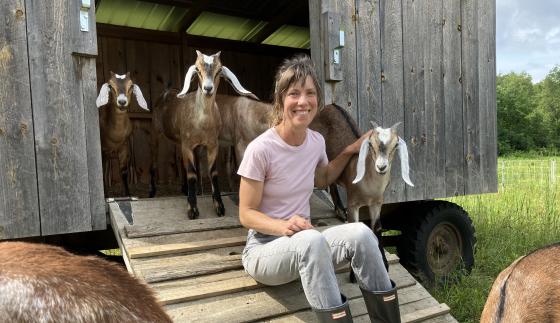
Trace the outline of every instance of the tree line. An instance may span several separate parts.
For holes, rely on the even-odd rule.
[[[555,66],[542,81],[533,84],[531,76],[525,72],[519,73],[512,72],[507,74],[499,74],[496,79],[498,138],[498,148],[500,156],[522,151],[538,151],[548,153],[558,152],[560,145],[560,66]]]

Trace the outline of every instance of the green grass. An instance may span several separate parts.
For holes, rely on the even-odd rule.
[[[558,200],[560,193],[560,186],[552,187],[545,185],[532,184],[516,185],[511,184],[499,193],[451,198],[447,200],[462,206],[469,213],[475,225],[477,240],[474,268],[469,276],[460,277],[458,281],[452,284],[445,284],[435,289],[431,289],[430,293],[440,302],[444,302],[450,306],[452,315],[460,322],[478,322],[489,291],[494,280],[499,273],[517,258],[533,250],[551,243],[560,241],[560,209]]]

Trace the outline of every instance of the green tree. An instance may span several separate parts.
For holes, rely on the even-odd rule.
[[[542,116],[542,127],[546,134],[547,142],[547,146],[559,148],[560,146],[560,66],[555,66],[547,75],[544,80],[537,85],[538,110]]]
[[[535,133],[535,128],[541,120],[540,116],[536,110],[536,101],[535,90],[531,76],[524,72],[520,73],[513,72],[503,75],[498,75],[496,82],[498,129],[498,145],[500,154],[505,154],[514,151],[521,150],[526,151],[536,148],[543,143],[539,136],[538,131]]]

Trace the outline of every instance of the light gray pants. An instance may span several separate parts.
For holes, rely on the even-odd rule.
[[[336,281],[335,269],[350,263],[360,285],[364,289],[370,291],[385,291],[391,289],[391,285],[388,274],[384,266],[377,239],[371,230],[362,223],[349,223],[330,228],[321,233],[313,229],[301,231],[289,237],[285,236],[281,237],[266,235],[251,230],[248,236],[247,244],[243,252],[242,261],[246,272],[259,282],[266,285],[281,285],[300,278],[307,300],[312,307],[318,309],[328,309],[342,305],[339,288]]]

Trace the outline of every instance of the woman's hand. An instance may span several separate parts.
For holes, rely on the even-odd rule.
[[[374,130],[369,130],[353,143],[351,145],[347,146],[346,151],[352,154],[356,154],[359,153],[362,142],[366,139],[370,137],[373,131]]]
[[[303,230],[312,229],[313,227],[309,220],[299,215],[294,215],[289,219],[284,221],[281,226],[280,231],[281,235],[290,236],[298,232]]]

